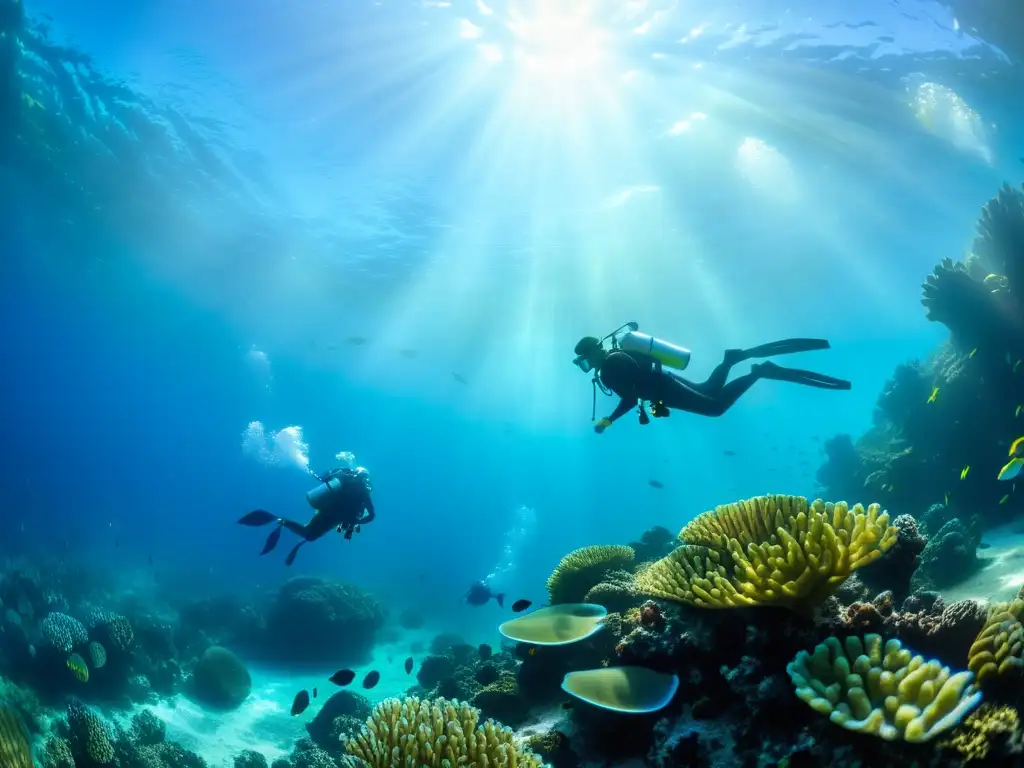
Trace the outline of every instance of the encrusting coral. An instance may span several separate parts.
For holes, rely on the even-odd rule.
[[[1017,598],[1009,603],[996,604],[991,608],[987,619],[970,650],[968,657],[968,667],[975,675],[980,686],[994,675],[1000,677],[1011,672],[1018,676],[1024,666],[1022,655],[1024,648],[1024,628],[1021,621],[1021,616],[1024,611],[1024,599]]]
[[[637,576],[638,589],[644,593],[702,607],[715,608],[776,604],[794,608],[811,607],[825,599],[856,569],[872,563],[896,544],[898,532],[878,505],[848,507],[845,502],[827,503],[819,499],[809,504],[804,497],[772,495],[720,506],[695,518],[678,534],[684,545]]]
[[[851,636],[843,642],[833,636],[816,646],[812,653],[801,651],[787,667],[798,697],[820,714],[828,715],[831,722],[853,731],[874,734],[887,741],[900,740],[913,743],[925,742],[958,724],[981,700],[981,693],[972,687],[973,675],[969,672],[953,673],[938,661],[926,661],[920,656],[914,656],[895,639],[884,641],[880,635],[868,634],[863,637]]]
[[[478,726],[480,711],[466,704],[443,699],[425,700],[411,697],[403,700],[387,699],[376,706],[361,733],[345,742],[347,755],[360,759],[373,768],[400,768],[411,765],[432,768],[460,765],[487,767],[494,766],[540,768],[542,761],[528,749],[515,745],[513,732],[490,720]]]
[[[1018,713],[1012,707],[984,704],[962,722],[947,740],[940,743],[942,747],[954,750],[966,761],[980,761],[987,757],[995,744],[1002,740],[1008,741],[1020,738],[1020,725]]]
[[[547,581],[550,604],[583,602],[585,597],[590,590],[602,581],[606,574],[613,570],[630,569],[635,559],[635,552],[631,547],[619,545],[600,545],[583,547],[568,554],[561,559]]]

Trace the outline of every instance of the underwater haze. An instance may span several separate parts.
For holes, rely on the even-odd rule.
[[[969,601],[981,633],[990,605],[1018,616],[1023,502],[1012,494],[1021,426],[1024,284],[1024,133],[1021,13],[1009,0],[981,4],[925,2],[791,3],[654,0],[98,1],[0,0],[0,323],[3,509],[0,524],[0,767],[51,768],[100,765],[323,768],[388,759],[341,748],[382,699],[411,695],[463,700],[510,728],[554,768],[641,760],[650,765],[780,765],[798,753],[838,765],[929,759],[903,750],[913,727],[859,729],[822,716],[798,656],[833,636],[874,631],[982,684],[984,665],[901,632],[899,617]],[[694,715],[697,699],[759,700],[724,672],[710,694],[685,670],[736,665],[754,658],[750,679],[780,679],[783,692],[763,706],[793,712],[791,732],[737,735],[735,724],[758,719],[725,706]],[[726,628],[700,652],[677,645],[712,613],[770,638],[769,611],[788,609],[801,622],[829,599],[839,616],[760,656]],[[600,623],[554,641],[503,625],[528,611],[580,603],[601,605]],[[330,471],[366,467],[372,520],[306,496],[335,494]],[[727,395],[696,389],[728,350],[744,350],[733,374],[756,382],[720,415],[703,412]],[[711,533],[674,535],[703,512],[758,496],[768,512],[741,512]],[[632,330],[693,353],[685,371],[648,354],[626,355]],[[787,569],[797,561],[833,580],[813,601]],[[564,678],[587,668],[643,667],[644,679]],[[827,339],[797,355],[755,352],[759,345],[786,339]],[[650,741],[600,741],[631,718],[642,718]],[[97,755],[76,722],[106,727],[113,756]],[[780,502],[782,496],[850,503],[848,530],[840,512]],[[972,686],[942,727],[955,727],[983,700]],[[604,342],[593,375],[576,345],[587,336]],[[799,538],[817,514],[829,532],[819,543]],[[613,358],[637,364],[635,380],[617,381]],[[722,586],[755,571],[773,586]],[[166,729],[166,741],[140,737],[147,722]],[[356,673],[350,689],[328,679],[344,668]]]

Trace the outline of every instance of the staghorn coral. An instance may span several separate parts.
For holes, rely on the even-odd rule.
[[[47,615],[40,624],[40,631],[43,639],[46,644],[63,652],[70,653],[74,647],[88,642],[88,632],[81,623],[69,615],[57,612],[53,612]]]
[[[980,702],[981,696],[972,686],[973,675],[969,672],[953,673],[936,661],[926,661],[920,656],[913,656],[895,638],[885,642],[880,635],[869,634],[862,637],[850,636],[843,642],[833,636],[816,646],[812,653],[801,650],[787,668],[798,697],[820,714],[827,715],[832,722],[849,730],[876,735],[887,741],[902,740],[913,743],[929,741],[940,733],[954,726]]]
[[[563,557],[547,580],[547,587],[550,604],[582,602],[587,593],[604,579],[605,575],[614,570],[630,569],[635,560],[635,553],[631,547],[618,545],[600,545],[583,547],[572,552]]]
[[[0,765],[4,768],[33,768],[32,752],[28,734],[20,715],[13,709],[9,707],[0,707]]]
[[[638,589],[648,594],[707,608],[776,604],[805,610],[826,599],[856,569],[874,562],[896,543],[897,532],[877,505],[848,507],[846,502],[826,503],[819,499],[810,504],[800,496],[763,496],[716,508],[695,518],[678,534],[684,545],[637,576]]]
[[[1017,680],[1024,666],[1022,655],[1024,648],[1024,627],[1020,618],[1024,610],[1024,599],[1017,598],[1009,603],[1000,603],[992,606],[985,623],[969,651],[968,658],[968,667],[975,675],[979,685],[985,685],[987,680],[1008,675]]]
[[[373,768],[401,768],[412,765],[429,768],[453,765],[489,767],[498,766],[540,768],[542,761],[529,750],[516,745],[512,731],[490,720],[478,725],[480,711],[466,704],[439,699],[426,702],[412,696],[403,700],[388,699],[377,705],[361,733],[345,742],[345,749],[349,755],[360,759]]]
[[[1020,723],[1017,711],[1007,706],[996,706],[985,703],[961,723],[947,740],[940,742],[940,747],[957,751],[964,761],[980,761],[985,759],[996,745],[1001,745],[1006,752],[1010,742],[1020,742]]]

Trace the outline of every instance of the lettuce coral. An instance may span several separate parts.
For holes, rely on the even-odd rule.
[[[713,608],[775,604],[805,609],[826,599],[855,570],[875,561],[896,544],[898,532],[878,505],[848,507],[845,502],[827,503],[819,499],[810,504],[803,497],[771,495],[724,505],[697,517],[683,528],[678,537],[685,544],[638,575],[637,584],[640,592],[702,607]]]
[[[376,706],[361,733],[344,743],[349,756],[360,759],[372,768],[403,768],[410,765],[431,768],[446,766],[496,766],[540,768],[542,761],[528,749],[516,746],[512,731],[490,720],[478,726],[480,711],[466,704],[443,699],[425,700],[412,697],[403,700],[387,699]]]
[[[818,713],[829,716],[832,722],[849,730],[876,735],[887,741],[900,740],[913,743],[926,742],[959,723],[981,700],[981,693],[972,687],[973,675],[970,671],[954,673],[937,661],[926,661],[920,656],[914,656],[894,638],[886,642],[878,634],[869,634],[862,637],[850,636],[843,642],[833,636],[816,646],[811,654],[802,650],[786,668],[799,697]]]

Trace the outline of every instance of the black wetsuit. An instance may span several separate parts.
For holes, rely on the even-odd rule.
[[[779,366],[771,362],[754,365],[749,373],[727,381],[732,366],[751,358],[828,348],[828,341],[812,339],[793,339],[763,345],[745,350],[727,350],[722,361],[704,382],[697,383],[665,370],[660,362],[653,357],[639,353],[613,350],[600,365],[599,378],[602,384],[622,399],[608,419],[613,422],[632,410],[642,401],[649,401],[659,408],[661,415],[667,415],[667,409],[675,409],[705,416],[721,416],[758,380],[767,378],[826,389],[850,390],[850,382],[809,371]]]
[[[340,489],[329,496],[329,505],[315,512],[312,518],[305,524],[286,519],[280,520],[283,527],[307,541],[315,541],[329,532],[338,528],[348,529],[371,522],[375,519],[375,512],[370,492],[363,483],[356,480],[343,478],[343,483]]]

